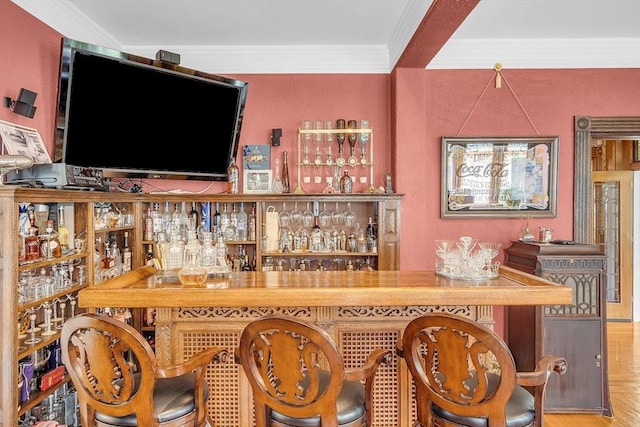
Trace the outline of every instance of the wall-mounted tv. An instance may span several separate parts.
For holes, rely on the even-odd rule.
[[[194,70],[176,64],[145,58],[63,37],[62,41],[57,120],[55,161],[81,167],[101,168],[105,177],[155,178],[227,181],[227,168],[232,158],[236,158],[248,88],[246,82]]]

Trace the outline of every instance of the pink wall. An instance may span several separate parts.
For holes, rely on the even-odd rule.
[[[574,115],[606,116],[640,116],[640,69],[520,70],[503,69],[504,80],[501,89],[496,89],[492,82],[483,94],[485,87],[493,75],[493,70],[398,70],[393,74],[394,100],[397,106],[394,112],[393,135],[398,192],[406,193],[402,207],[402,239],[401,268],[405,270],[432,269],[436,258],[434,239],[459,237],[468,234],[479,239],[502,242],[504,249],[511,240],[517,239],[524,226],[525,219],[440,219],[440,176],[441,136],[559,136],[557,218],[531,219],[530,228],[534,232],[540,225],[553,228],[555,238],[571,239],[573,232],[573,175]]]

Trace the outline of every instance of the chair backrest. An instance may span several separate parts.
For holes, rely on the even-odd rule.
[[[259,319],[248,324],[241,335],[237,354],[253,390],[257,426],[263,426],[270,418],[271,409],[292,418],[307,418],[319,415],[324,425],[337,425],[337,410],[336,403],[345,379],[345,372],[342,358],[331,336],[317,325],[290,317],[274,315]]]
[[[121,321],[105,316],[87,313],[68,319],[63,325],[61,336],[62,359],[77,391],[81,411],[87,411],[87,419],[93,422],[95,411],[115,417],[136,414],[138,425],[153,426],[158,424],[156,409],[153,402],[153,393],[156,381],[155,374],[157,367],[156,357],[152,349],[145,339],[137,330]]]
[[[464,317],[442,313],[425,314],[413,320],[408,324],[403,333],[401,353],[414,380],[419,420],[431,419],[432,403],[448,412],[463,416],[488,418],[490,425],[505,425],[505,409],[516,385],[516,369],[514,360],[509,349],[502,339],[492,330],[478,323]]]

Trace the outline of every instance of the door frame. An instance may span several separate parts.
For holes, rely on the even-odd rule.
[[[574,185],[573,240],[580,243],[588,243],[593,242],[593,227],[583,227],[584,224],[590,224],[593,213],[591,159],[591,149],[592,139],[640,139],[640,117],[630,117],[622,116],[606,117],[574,116]],[[636,297],[633,303],[633,313],[640,313],[640,291],[637,284],[640,280],[634,277],[635,286],[633,290]],[[634,212],[635,217],[639,216],[640,212]],[[633,321],[640,320],[634,316]],[[640,257],[635,252],[634,257]]]

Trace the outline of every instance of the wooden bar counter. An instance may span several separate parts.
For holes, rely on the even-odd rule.
[[[176,363],[209,346],[221,346],[233,351],[245,324],[263,315],[278,313],[295,316],[319,324],[332,335],[341,349],[346,366],[359,366],[370,351],[378,347],[393,349],[405,326],[412,318],[432,311],[443,311],[464,315],[493,327],[492,305],[545,305],[568,304],[572,303],[572,289],[508,267],[500,266],[500,278],[481,281],[457,280],[436,276],[434,271],[396,271],[348,272],[344,271],[262,272],[232,273],[229,278],[208,280],[205,288],[183,288],[176,277],[157,275],[152,267],[141,268],[99,285],[86,288],[79,292],[78,306],[88,309],[107,307],[156,308],[155,345],[160,363]],[[253,426],[253,411],[250,387],[240,368],[231,360],[224,364],[211,366],[206,376],[213,390],[209,402],[210,417],[215,426]],[[415,420],[412,383],[404,362],[395,359],[379,369],[374,387],[374,426],[385,427],[395,426],[410,427]]]

